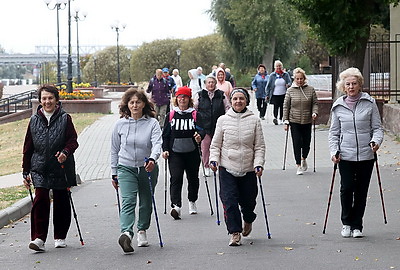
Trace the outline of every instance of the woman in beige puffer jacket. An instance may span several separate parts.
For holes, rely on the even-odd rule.
[[[311,133],[311,124],[313,120],[315,120],[318,114],[318,102],[315,90],[312,86],[307,85],[305,70],[296,67],[293,72],[294,80],[293,84],[287,91],[284,102],[283,109],[283,116],[286,132],[291,127],[291,132],[294,152],[297,168],[297,175],[302,175],[307,169],[307,164],[306,159],[310,151]]]
[[[252,223],[256,217],[254,211],[256,204],[256,199],[258,191],[257,186],[257,176],[261,177],[265,160],[265,146],[262,128],[260,119],[247,109],[250,100],[248,92],[244,89],[236,89],[232,91],[230,99],[232,106],[225,115],[218,118],[215,133],[212,140],[210,151],[210,168],[215,172],[219,165],[220,197],[223,204],[225,221],[229,235],[231,234],[230,246],[236,246],[240,245],[241,235],[248,236],[252,229]],[[243,216],[244,225],[242,228],[242,214]]]

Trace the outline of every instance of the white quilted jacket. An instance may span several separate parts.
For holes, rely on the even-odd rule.
[[[216,161],[219,165],[224,167],[228,170],[239,172],[248,172],[253,171],[256,166],[264,167],[266,146],[265,145],[261,123],[258,117],[257,117],[248,109],[243,113],[235,113],[231,107],[226,114],[218,118],[215,133],[213,137],[210,149],[210,161]]]

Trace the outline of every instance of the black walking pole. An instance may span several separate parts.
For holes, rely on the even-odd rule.
[[[204,163],[202,157],[202,153],[200,147],[200,143],[198,143],[198,149],[201,161],[203,172],[203,174],[205,182],[207,194],[210,208],[210,212],[211,216],[214,214],[212,205],[210,193],[208,184],[207,180],[207,176],[206,176]]]
[[[337,168],[337,163],[335,163],[334,166],[333,170],[332,179],[331,183],[329,196],[327,209],[325,219],[323,231],[323,234],[325,234],[326,227],[327,223],[328,215],[330,207],[330,206],[332,195],[334,185],[334,181]],[[339,157],[340,152],[338,150],[335,155],[336,159]]]
[[[216,213],[217,225],[220,225],[219,213],[218,200],[218,191],[217,184],[216,171],[213,172],[214,178],[214,184],[216,200]],[[215,161],[214,163],[213,161],[213,166],[216,167]]]
[[[379,167],[378,162],[377,154],[378,153],[374,152],[374,158],[376,166],[376,170],[377,174],[379,188],[381,200],[382,207],[384,219],[384,224],[387,224],[386,213],[385,208],[383,195],[381,182],[380,175]],[[376,143],[372,142],[372,146],[376,145],[374,144]]]
[[[313,151],[314,157],[313,155],[314,161],[313,159],[314,164],[312,165],[314,165],[313,172],[316,172],[315,166],[316,162],[315,153],[316,153],[315,149],[316,151],[316,144],[315,129],[315,119],[313,119]]]
[[[152,203],[153,205],[156,222],[159,239],[160,248],[161,247],[163,247],[163,245],[160,228],[158,216],[157,212],[155,199],[152,185],[151,172],[147,172],[148,176],[150,190],[152,199]],[[147,164],[149,160],[148,158],[145,158],[145,163]]]
[[[258,176],[260,191],[263,205],[264,215],[265,217],[266,227],[268,239],[271,239],[271,235],[270,233],[268,220],[267,213],[266,205],[264,195],[263,189],[262,185],[261,176]],[[257,167],[257,171],[259,170]]]
[[[288,136],[289,130],[289,125],[287,125],[286,137],[285,142],[284,158],[283,161],[283,170],[285,170],[286,157],[287,153]]]
[[[164,178],[164,214],[168,213],[167,212],[166,210],[167,206],[167,185],[168,169],[168,163],[167,159],[165,159]]]
[[[116,190],[117,202],[119,214],[120,214],[121,210],[120,200],[119,191],[118,178],[116,177],[112,179],[116,184],[118,186],[114,189]]]
[[[32,193],[31,188],[31,180],[29,176],[29,174],[23,174],[23,177],[25,180],[29,185],[29,187],[27,188],[29,192],[30,198],[33,205],[33,201],[34,202]]]
[[[67,182],[67,189],[68,195],[71,205],[73,211],[73,215],[75,220],[78,232],[80,239],[81,245],[84,245],[84,243],[81,232],[76,212],[72,198],[72,193],[70,189],[66,175],[65,170],[64,164],[61,164],[61,168],[63,169],[66,182]]]

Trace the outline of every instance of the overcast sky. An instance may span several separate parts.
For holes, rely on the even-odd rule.
[[[119,45],[138,45],[158,39],[173,38],[179,38],[188,39],[213,33],[215,29],[215,23],[211,22],[206,11],[210,8],[211,0],[175,0],[171,1],[163,0],[71,0],[71,13],[75,14],[75,8],[79,7],[81,11],[87,11],[87,16],[85,20],[79,22],[79,45],[99,45],[112,46],[116,45],[116,32],[109,27],[117,20],[128,25],[119,35]],[[7,53],[35,53],[35,46],[44,45],[57,45],[56,11],[47,8],[43,0],[1,0],[0,9],[0,46],[4,48]],[[68,38],[68,13],[66,9],[60,11],[60,46],[67,46]],[[72,45],[76,46],[76,22],[72,19]],[[53,7],[56,0],[52,0],[49,6]]]

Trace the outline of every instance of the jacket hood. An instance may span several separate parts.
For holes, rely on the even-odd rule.
[[[196,69],[192,69],[187,72],[190,73],[195,81],[196,79],[197,81],[198,77],[197,70]]]
[[[219,67],[219,68],[216,69],[215,76],[218,81],[218,73],[222,71],[224,75],[224,81],[226,78],[226,74],[225,70]]]

